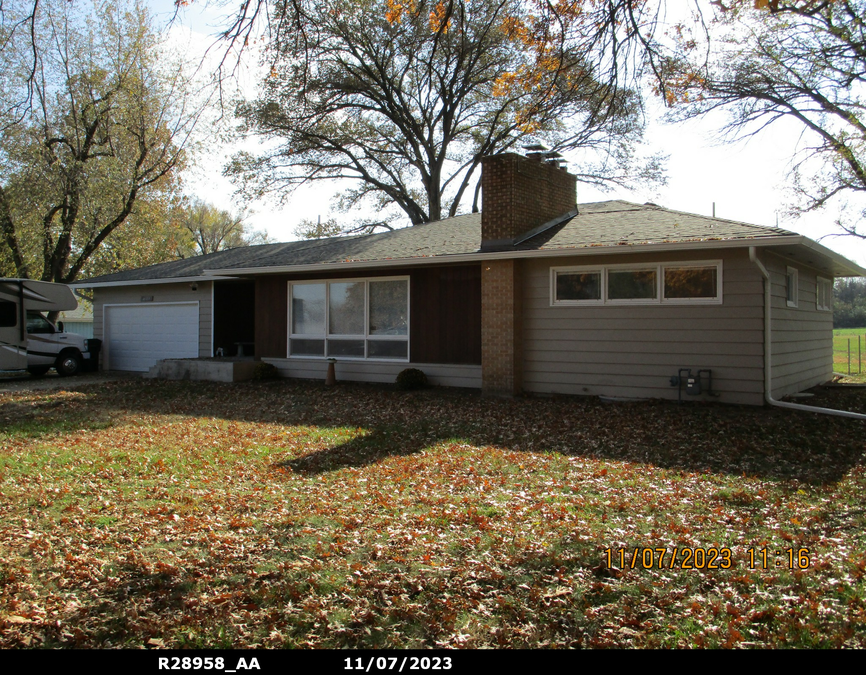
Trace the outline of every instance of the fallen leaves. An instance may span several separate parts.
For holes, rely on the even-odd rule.
[[[12,421],[0,431],[0,647],[283,647],[866,646],[866,564],[862,422],[775,410],[657,403],[601,404],[591,399],[489,400],[467,392],[434,390],[406,396],[384,387],[353,385],[330,390],[303,381],[220,385],[131,381],[88,387],[79,392],[0,394],[0,418]],[[622,569],[605,566],[604,549],[731,547],[732,569]],[[783,548],[812,551],[808,569],[790,570]],[[866,395],[834,391],[847,409],[866,408]],[[748,565],[756,550],[766,550],[767,565]]]

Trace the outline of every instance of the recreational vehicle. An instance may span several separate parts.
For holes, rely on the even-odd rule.
[[[62,323],[56,326],[45,317],[44,312],[75,310],[78,303],[71,289],[61,284],[21,279],[2,278],[0,282],[0,370],[26,369],[34,375],[43,375],[53,366],[60,375],[73,375],[88,366],[94,367],[98,356],[98,341],[86,340],[81,336],[63,331]]]

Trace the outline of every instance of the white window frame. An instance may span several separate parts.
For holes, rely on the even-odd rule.
[[[703,305],[722,304],[723,300],[723,267],[722,260],[713,260],[709,261],[669,262],[660,264],[661,270],[659,278],[661,302],[665,304]],[[664,298],[664,273],[667,268],[706,268],[708,267],[716,267],[716,287],[717,295],[712,298]]]
[[[604,293],[605,304],[616,305],[650,305],[659,304],[661,299],[660,292],[660,265],[622,264],[618,265],[605,265],[605,282]],[[655,298],[633,298],[613,299],[609,298],[609,275],[611,271],[618,272],[638,272],[651,271],[655,272]]]
[[[798,307],[799,294],[799,273],[797,268],[791,267],[787,267],[785,280],[786,296],[786,303],[787,307],[796,308]]]
[[[411,282],[409,276],[388,276],[382,277],[337,278],[293,281],[288,281],[288,316],[286,352],[289,358],[326,360],[332,357],[341,361],[376,362],[394,363],[410,361],[411,333]],[[405,281],[407,290],[407,335],[370,335],[369,327],[370,282]],[[330,287],[331,283],[364,283],[364,334],[330,335]],[[293,320],[292,311],[292,287],[295,286],[325,284],[325,321],[323,334],[298,334],[292,333]],[[370,340],[405,342],[407,346],[405,358],[368,357],[368,344]],[[364,344],[364,356],[328,356],[328,340],[338,341],[361,340]],[[292,339],[322,340],[324,344],[324,355],[315,355],[292,354],[291,347]]]
[[[550,302],[551,306],[594,306],[603,305],[606,294],[606,273],[603,266],[593,266],[589,267],[551,267],[550,272]],[[600,275],[600,299],[568,299],[558,300],[556,297],[556,284],[558,273],[596,273]]]
[[[602,305],[615,306],[650,305],[711,305],[723,303],[723,260],[718,260],[673,261],[649,264],[628,264],[577,266],[558,266],[550,268],[550,306],[598,306]],[[712,298],[664,298],[664,273],[666,268],[689,268],[717,267],[717,296]],[[651,299],[609,299],[608,271],[648,271],[656,271],[656,297]],[[557,273],[601,273],[601,300],[560,300],[556,298],[556,283]]]
[[[826,311],[831,312],[833,309],[833,283],[831,279],[818,276],[816,284],[816,309],[819,311]]]

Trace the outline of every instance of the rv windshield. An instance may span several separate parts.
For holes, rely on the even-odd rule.
[[[53,334],[55,330],[54,326],[43,316],[37,312],[27,311],[27,332],[30,334]]]

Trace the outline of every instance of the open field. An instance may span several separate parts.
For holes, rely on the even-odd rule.
[[[578,398],[491,400],[469,392],[439,389],[403,394],[387,387],[282,381],[231,385],[127,380],[52,391],[0,391],[0,647],[276,647],[746,647],[787,646],[866,647],[866,473],[864,465],[865,422],[781,410],[654,402],[614,404]],[[809,403],[866,412],[866,390],[826,390]]]
[[[846,381],[866,383],[866,328],[845,328],[833,330],[834,340],[833,344],[834,354],[834,371],[846,375]],[[851,375],[848,377],[849,363],[849,339],[850,341],[850,365]],[[860,340],[858,353],[858,335]]]

